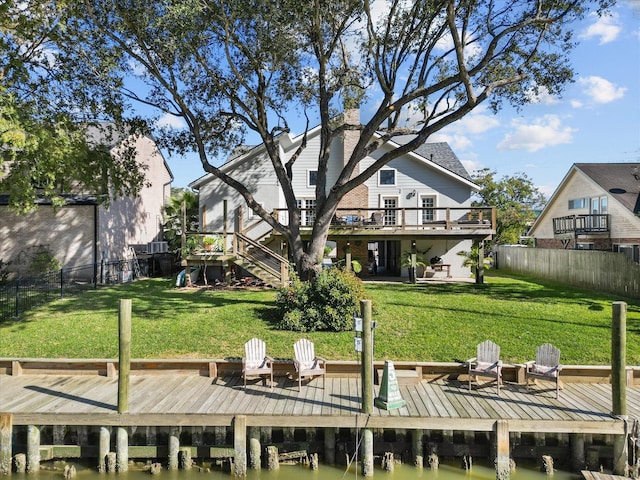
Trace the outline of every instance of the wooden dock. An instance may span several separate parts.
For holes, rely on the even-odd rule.
[[[465,381],[440,379],[399,386],[402,396],[407,403],[405,407],[389,411],[374,408],[371,416],[360,414],[361,383],[357,377],[329,377],[323,390],[321,380],[313,380],[298,392],[296,382],[284,377],[276,378],[277,384],[272,390],[259,382],[250,383],[244,391],[240,377],[211,378],[206,376],[177,374],[131,375],[129,412],[117,414],[118,378],[95,375],[13,375],[0,375],[0,413],[12,413],[13,425],[198,426],[230,426],[234,417],[240,415],[247,416],[247,426],[296,427],[331,427],[354,428],[366,424],[372,428],[443,429],[469,431],[492,431],[497,420],[507,421],[509,431],[558,433],[624,434],[626,422],[611,415],[611,384],[566,383],[558,400],[543,382],[528,391],[524,385],[507,383],[497,398],[494,386],[476,387],[469,392]],[[628,418],[640,418],[640,387],[627,387]]]
[[[99,471],[126,471],[128,458],[167,458],[170,466],[179,464],[179,455],[229,459],[236,476],[245,476],[247,468],[260,468],[261,442],[291,450],[300,436],[311,451],[322,452],[328,464],[353,454],[344,439],[363,434],[363,457],[370,461],[374,455],[412,452],[414,465],[422,465],[424,457],[435,444],[440,455],[495,457],[497,479],[508,480],[511,454],[518,458],[538,458],[543,454],[570,461],[574,470],[596,470],[615,458],[619,460],[631,429],[637,429],[640,416],[640,387],[637,367],[628,368],[626,377],[627,415],[623,418],[612,415],[612,387],[608,382],[610,367],[567,366],[564,387],[557,400],[554,386],[541,381],[528,390],[522,381],[522,365],[506,365],[504,386],[497,397],[494,383],[475,384],[469,392],[464,365],[457,363],[398,362],[398,386],[405,405],[389,411],[372,406],[370,415],[362,413],[359,366],[356,362],[330,361],[325,388],[321,378],[305,383],[300,392],[291,375],[293,366],[288,361],[277,361],[274,388],[254,379],[244,389],[237,360],[184,359],[168,360],[133,360],[129,379],[127,411],[118,413],[118,363],[108,359],[0,359],[0,474],[8,473],[13,460],[18,471],[37,471],[41,459],[87,456],[100,459]],[[144,442],[128,445],[136,431],[146,431]],[[66,443],[63,432],[76,431],[77,438],[71,446]],[[50,443],[41,445],[41,428]],[[371,472],[372,464],[363,462],[363,471]],[[109,449],[115,434],[116,453]],[[187,431],[182,446],[180,434]],[[381,387],[374,386],[374,398]],[[12,461],[12,451],[20,452]],[[378,432],[374,446],[373,431]]]

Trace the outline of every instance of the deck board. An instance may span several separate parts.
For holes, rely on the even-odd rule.
[[[302,417],[309,424],[340,426],[353,424],[351,418],[360,416],[361,388],[359,378],[327,377],[323,389],[321,376],[305,382],[298,393],[297,381],[280,377],[273,390],[258,380],[249,382],[245,392],[241,376],[215,378],[192,375],[155,374],[131,376],[129,408],[130,415],[147,415],[146,420],[173,416],[181,422],[206,423],[206,416],[219,416],[221,422],[238,414],[282,419],[281,424],[291,424],[291,417]],[[493,387],[467,389],[466,383],[444,379],[400,386],[402,397],[408,403],[405,407],[389,410],[374,408],[371,417],[378,417],[383,425],[404,419],[416,419],[403,425],[428,425],[423,419],[438,419],[440,425],[455,425],[464,430],[466,425],[494,419],[504,419],[525,425],[528,431],[540,431],[559,422],[565,430],[573,422],[579,430],[587,424],[594,429],[611,429],[616,420],[611,414],[611,386],[607,384],[568,383],[561,392],[559,399],[543,385],[527,390],[524,385],[510,384],[497,396]],[[94,375],[38,375],[0,376],[0,412],[13,413],[15,418],[46,418],[76,413],[86,415],[113,415],[117,413],[118,379]],[[640,387],[627,387],[628,415],[636,419],[640,413]]]

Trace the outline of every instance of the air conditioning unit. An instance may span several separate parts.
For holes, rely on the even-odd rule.
[[[168,252],[168,243],[164,241],[161,241],[157,242],[149,242],[147,246],[147,253],[164,253]]]

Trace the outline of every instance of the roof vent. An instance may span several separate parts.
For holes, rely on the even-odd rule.
[[[613,194],[624,194],[628,192],[625,189],[621,188],[612,188],[608,190],[610,191],[609,192]]]

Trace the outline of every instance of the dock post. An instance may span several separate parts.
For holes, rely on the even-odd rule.
[[[497,420],[495,424],[496,460],[495,458],[496,480],[508,480],[510,476],[510,461],[509,430],[507,420]]]
[[[26,472],[31,473],[38,472],[40,468],[40,429],[36,426],[32,425],[28,425],[27,434],[27,457]]]
[[[324,454],[325,462],[329,465],[335,465],[335,428],[329,427],[324,429]]]
[[[174,427],[176,426],[170,428],[168,439],[168,462],[167,466],[168,470],[174,470],[178,469],[178,457],[180,446],[179,436],[179,432],[178,427]]]
[[[127,412],[129,408],[128,404],[129,398],[129,385],[131,338],[131,299],[120,299],[119,304],[119,345],[118,400],[118,413],[122,413]]]
[[[12,472],[12,423],[13,419],[12,414],[5,414],[0,414],[0,475],[10,475]]]
[[[246,477],[247,473],[246,434],[246,427],[247,419],[245,415],[236,415],[233,420],[234,438],[234,455],[233,474],[237,477]]]
[[[617,416],[626,420],[627,415],[626,392],[626,319],[627,303],[620,301],[612,303],[612,338],[611,342],[612,368],[611,386],[612,388],[612,413]],[[614,452],[613,465],[613,474],[623,476],[625,472],[627,465],[627,460],[625,447],[627,440],[626,435],[615,435],[613,443]]]
[[[412,450],[414,462],[414,466],[419,469],[423,468],[423,442],[422,442],[424,431],[421,429],[417,429],[412,431]]]
[[[260,431],[259,427],[248,427],[249,443],[249,468],[254,469],[261,469],[261,446]]]
[[[373,476],[374,472],[374,458],[373,437],[373,433],[371,429],[363,429],[363,437],[362,444],[363,448],[362,457],[362,475],[365,477],[369,477]]]
[[[361,412],[367,414],[371,414],[373,410],[373,338],[372,315],[372,303],[370,299],[360,300],[362,320],[362,352],[361,356],[362,362],[362,399]]]
[[[99,442],[98,465],[98,471],[101,473],[107,473],[106,462],[107,456],[110,450],[110,427],[100,427],[99,436]]]
[[[118,427],[116,434],[116,471],[119,473],[128,471],[128,433],[126,427]]]
[[[570,434],[571,459],[572,471],[576,473],[581,471],[585,469],[585,438],[584,434]]]

